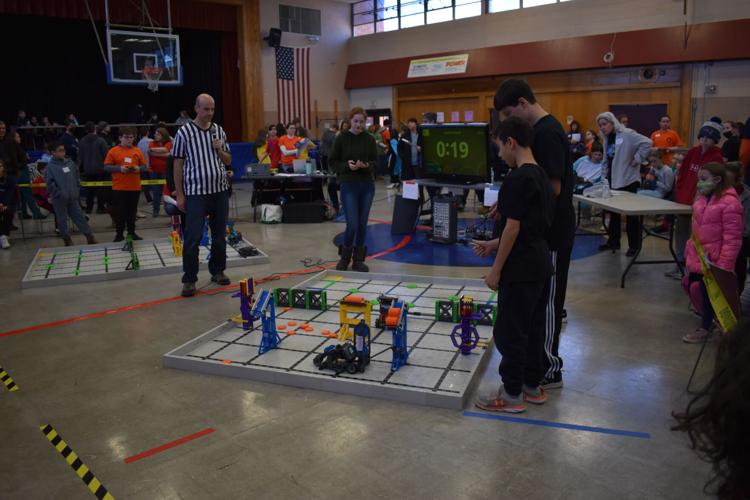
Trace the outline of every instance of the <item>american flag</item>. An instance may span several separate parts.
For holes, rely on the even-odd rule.
[[[276,47],[277,98],[277,107],[280,122],[286,124],[292,121],[295,117],[299,117],[305,127],[310,127],[310,65],[309,48]]]

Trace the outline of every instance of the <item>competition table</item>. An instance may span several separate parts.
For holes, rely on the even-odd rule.
[[[579,203],[585,203],[624,216],[638,216],[641,220],[641,227],[645,229],[643,225],[643,217],[649,215],[692,215],[692,206],[680,204],[674,202],[622,191],[612,191],[613,196],[609,198],[592,198],[576,194],[573,198]],[[682,263],[678,261],[673,247],[674,235],[674,224],[671,224],[669,232],[669,249],[673,260],[638,260],[643,248],[639,249],[631,259],[621,276],[621,288],[625,288],[625,279],[632,266],[637,265],[660,264],[674,263],[681,267]],[[647,230],[646,236],[652,235]]]

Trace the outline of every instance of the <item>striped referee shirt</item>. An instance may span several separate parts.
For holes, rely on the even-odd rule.
[[[212,145],[213,138],[221,138],[224,152],[230,153],[225,132],[218,124],[212,123],[209,128],[204,130],[191,120],[179,128],[173,143],[172,154],[174,158],[184,159],[183,174],[184,190],[185,196],[211,194],[228,190],[228,186],[226,168],[219,155]]]

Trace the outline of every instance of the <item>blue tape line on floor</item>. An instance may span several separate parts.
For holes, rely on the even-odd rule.
[[[629,437],[646,439],[650,439],[650,434],[641,432],[630,431],[606,428],[563,423],[559,422],[532,419],[502,415],[465,411],[464,416],[494,420],[501,420],[516,423],[574,430],[607,434]]]

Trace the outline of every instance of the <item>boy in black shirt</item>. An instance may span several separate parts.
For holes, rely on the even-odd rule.
[[[575,182],[567,136],[558,120],[540,106],[527,82],[516,79],[510,79],[503,82],[497,90],[494,100],[494,108],[505,116],[519,117],[534,129],[534,141],[531,149],[536,162],[547,174],[554,193],[554,217],[552,225],[546,236],[551,253],[554,274],[551,278],[546,314],[549,319],[546,324],[545,333],[545,374],[541,383],[547,389],[561,388],[563,361],[558,352],[570,261],[575,233],[575,215],[572,200]]]
[[[497,249],[495,261],[485,280],[488,287],[498,291],[498,314],[492,335],[502,358],[499,369],[503,384],[497,393],[477,399],[476,406],[489,411],[516,413],[525,411],[526,403],[541,404],[547,400],[540,383],[544,373],[543,359],[545,331],[545,314],[552,266],[549,249],[545,237],[554,216],[553,192],[549,179],[543,169],[536,164],[530,148],[534,134],[529,124],[519,118],[511,117],[501,122],[493,136],[500,149],[500,155],[511,169],[504,181],[499,196],[497,209],[500,214],[501,238],[486,242],[474,241],[474,252],[482,257]]]

